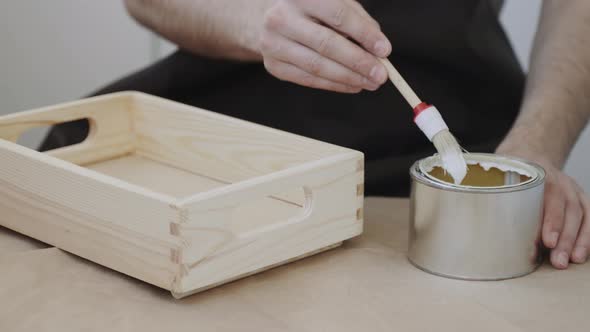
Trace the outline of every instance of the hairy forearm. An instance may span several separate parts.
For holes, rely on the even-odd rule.
[[[261,59],[258,49],[259,33],[265,10],[272,4],[273,0],[160,0],[125,0],[125,4],[130,14],[141,24],[181,47],[196,54],[213,57],[249,61],[256,61]]]
[[[543,154],[558,167],[563,166],[580,133],[584,128],[590,116],[590,0],[545,0],[531,58],[531,65],[521,112],[513,128],[499,150],[519,151],[519,146],[531,152]]]

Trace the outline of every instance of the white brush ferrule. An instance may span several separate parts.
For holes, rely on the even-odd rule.
[[[416,116],[414,120],[417,125],[428,138],[431,142],[438,132],[440,132],[444,130],[448,130],[448,126],[447,126],[438,110],[434,106],[430,106],[420,111]]]

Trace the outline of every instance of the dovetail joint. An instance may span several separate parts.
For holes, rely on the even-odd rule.
[[[170,230],[170,234],[174,236],[180,236],[180,225],[177,223],[172,222],[172,223],[168,224],[171,226],[169,226]]]
[[[360,196],[364,196],[364,183],[359,183],[361,184],[357,184],[357,196],[362,197]]]
[[[358,208],[356,214],[357,220],[362,220],[364,215],[364,213],[363,208]]]
[[[180,249],[171,249],[170,252],[171,257],[171,261],[176,264],[180,264],[182,260],[182,250]]]
[[[186,223],[188,220],[188,209],[184,208],[183,208],[179,210],[179,215],[180,221],[178,222],[182,223]]]
[[[184,277],[189,275],[190,269],[187,264],[181,264],[180,267],[180,273],[181,277]]]

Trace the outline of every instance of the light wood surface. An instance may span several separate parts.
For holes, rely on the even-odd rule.
[[[351,153],[339,157],[312,163],[307,166],[275,173],[271,176],[242,182],[233,188],[221,188],[191,197],[180,204],[186,207],[187,216],[177,226],[178,235],[190,240],[195,246],[183,252],[182,260],[187,275],[177,287],[181,289],[198,289],[211,284],[213,279],[228,279],[232,276],[245,274],[249,271],[262,269],[267,264],[273,265],[337,243],[341,239],[350,238],[362,233],[362,223],[357,214],[363,204],[362,197],[357,194],[356,186],[364,180],[363,172],[358,169],[358,154]],[[250,218],[246,215],[235,214],[236,208],[245,202],[255,201],[261,198],[279,194],[283,190],[305,182],[306,201],[303,208],[289,218],[274,219],[280,221],[261,228],[235,235],[228,223],[245,222]],[[264,213],[272,213],[267,208]],[[209,259],[213,253],[215,259]]]
[[[17,234],[0,228],[0,246],[11,252],[0,256],[0,331],[32,331],[165,331],[169,330],[230,331],[352,331],[394,331],[417,332],[429,331],[472,332],[553,332],[558,331],[587,332],[588,300],[590,296],[590,264],[574,265],[566,271],[557,271],[546,264],[534,273],[522,278],[497,282],[474,282],[445,279],[424,273],[409,264],[406,257],[409,205],[406,199],[370,198],[365,201],[365,231],[361,236],[345,242],[342,247],[252,276],[178,301],[171,298],[167,292],[56,249],[35,249],[17,242],[27,241]]]
[[[58,158],[69,161],[75,164],[85,164],[116,157],[133,151],[134,139],[130,109],[130,99],[126,93],[91,98],[81,101],[70,102],[29,111],[12,114],[0,117],[0,138],[14,142],[28,129],[46,126],[83,119],[88,119],[90,123],[90,132],[87,139],[80,144],[51,151],[49,154]]]
[[[362,214],[364,173],[362,153],[287,133],[140,93],[129,92],[112,94],[11,115],[0,117],[0,196],[0,225],[4,226],[115,270],[168,290],[180,297],[331,248],[362,233],[363,218]],[[91,123],[90,135],[83,143],[44,153],[37,152],[13,143],[22,132],[34,126],[60,123],[87,117]]]
[[[283,132],[204,110],[198,108],[199,114],[195,117],[195,108],[157,97],[138,94],[134,100],[135,129],[137,136],[137,153],[163,163],[167,163],[200,175],[205,175],[221,182],[232,183],[282,170],[308,162],[350,151],[334,145],[323,143],[303,137]]]

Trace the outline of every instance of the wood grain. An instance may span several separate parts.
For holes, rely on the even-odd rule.
[[[151,96],[136,95],[134,110],[138,154],[199,174],[208,176],[221,182],[232,183],[282,170],[311,161],[350,150],[233,118]]]
[[[16,231],[120,271],[160,286],[169,286],[171,279],[160,277],[161,266],[167,266],[168,273],[176,268],[170,267],[170,252],[183,246],[181,240],[169,234],[169,223],[178,218],[178,211],[172,208],[173,199],[162,194],[154,193],[114,178],[108,177],[35,151],[5,141],[0,139],[0,158],[3,162],[0,168],[1,224]],[[160,266],[156,269],[152,264]]]
[[[144,281],[172,291],[175,296],[183,296],[325,250],[361,233],[364,177],[362,153],[298,136],[140,93],[127,92],[102,96],[8,116],[0,117],[0,196],[1,225]],[[74,120],[88,117],[92,124],[89,138],[80,144],[44,153],[40,153],[13,143],[23,131],[32,127]]]
[[[218,279],[223,280],[287,260],[328,246],[341,239],[345,239],[359,235],[362,231],[362,218],[357,220],[357,210],[363,206],[362,196],[356,190],[358,183],[363,181],[363,172],[357,170],[358,153],[348,153],[274,174],[270,176],[245,181],[232,187],[221,188],[197,195],[181,203],[181,207],[186,207],[186,216],[177,227],[179,235],[192,244],[183,249],[182,260],[187,276],[179,281],[174,291],[182,294],[188,290],[202,288]],[[257,198],[274,194],[282,188],[289,187],[296,183],[305,185],[307,199],[304,210],[290,218],[277,219],[275,223],[264,228],[244,234],[237,234],[230,231],[228,226],[232,221],[232,213],[243,203]]]
[[[130,94],[120,93],[107,96],[94,97],[85,100],[66,103],[25,112],[16,113],[0,117],[0,138],[14,142],[27,130],[32,128],[46,126],[83,119],[88,119],[90,123],[90,131],[87,139],[79,144],[54,150],[48,154],[70,162],[81,165],[112,158],[134,151],[134,138],[130,108],[132,100]]]

